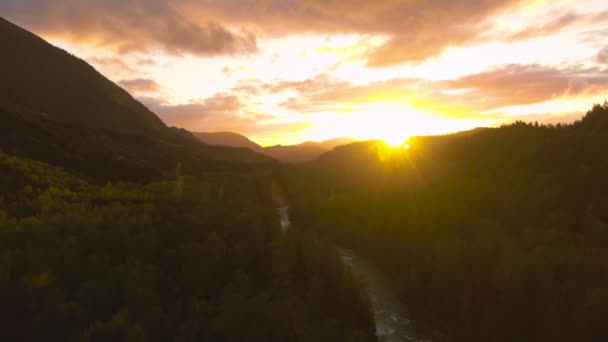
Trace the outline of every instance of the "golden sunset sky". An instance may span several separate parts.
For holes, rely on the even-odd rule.
[[[200,0],[78,0],[2,0],[0,4],[0,15],[80,57],[127,90],[161,117],[165,123],[195,131],[230,131],[240,133],[263,145],[288,144],[347,136],[362,139],[381,138],[391,142],[401,141],[411,135],[447,133],[482,126],[494,126],[516,120],[547,122],[570,122],[581,117],[594,102],[603,102],[608,96],[608,1],[431,0],[427,1],[405,0],[348,1],[342,0]]]

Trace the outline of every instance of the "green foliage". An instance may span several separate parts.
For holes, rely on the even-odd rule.
[[[282,233],[274,208],[264,206],[270,201],[264,190],[269,180],[267,173],[208,173],[201,177],[182,177],[178,180],[139,185],[125,183],[100,186],[88,183],[56,167],[0,153],[0,167],[3,176],[0,209],[0,340],[10,341],[374,341],[375,337],[368,299],[362,286],[343,265],[335,250],[320,242],[314,235],[295,231]]]
[[[545,126],[519,122],[504,127],[448,136],[414,138],[410,140],[411,148],[388,159],[379,157],[368,145],[350,146],[350,153],[335,151],[325,156],[317,166],[317,174],[305,179],[302,171],[289,171],[284,178],[291,194],[298,193],[301,199],[293,204],[294,220],[305,223],[340,243],[369,256],[390,274],[395,288],[409,307],[421,317],[456,341],[604,341],[608,338],[605,320],[608,310],[608,156],[608,103],[596,106],[580,121],[572,125]],[[327,197],[332,188],[339,190],[334,198]]]

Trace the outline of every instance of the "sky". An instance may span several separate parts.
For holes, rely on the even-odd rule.
[[[166,124],[200,132],[227,131],[240,133],[263,145],[292,144],[310,140],[318,141],[347,136],[359,139],[381,139],[397,144],[414,135],[442,134],[484,126],[496,126],[517,120],[547,123],[570,122],[580,118],[592,105],[608,99],[608,1],[584,0],[573,1],[457,0],[258,0],[1,0],[0,15],[85,60],[154,111]]]

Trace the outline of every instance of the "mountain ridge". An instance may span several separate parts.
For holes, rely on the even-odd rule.
[[[205,145],[186,130],[166,126],[161,119],[123,89],[105,77],[86,62],[51,44],[32,33],[0,18],[0,39],[11,42],[10,48],[0,54],[0,122],[0,150],[16,156],[36,159],[53,165],[64,166],[77,173],[100,180],[130,180],[141,181],[171,177],[175,177],[176,167],[181,164],[183,172],[196,174],[203,170],[249,167],[274,164],[272,159],[249,150]]]
[[[252,141],[245,136],[237,133],[231,132],[191,132],[196,138],[205,143],[211,145],[233,147],[244,148],[248,148],[253,151],[257,151],[263,149],[262,146]]]

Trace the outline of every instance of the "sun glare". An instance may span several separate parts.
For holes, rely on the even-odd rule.
[[[406,145],[405,142],[405,140],[407,140],[400,136],[395,136],[391,137],[383,137],[382,140],[387,144],[393,147],[399,147],[403,146],[405,148]]]
[[[416,125],[416,121],[417,114],[414,109],[408,107],[403,104],[395,102],[378,102],[376,103],[365,104],[356,106],[354,113],[350,114],[351,119],[344,123],[354,136],[361,139],[381,139],[387,144],[394,147],[398,147],[403,145],[412,131],[412,127]]]
[[[370,103],[348,105],[341,111],[330,111],[308,115],[310,126],[299,132],[299,136],[309,140],[320,141],[327,140],[338,137],[349,137],[361,140],[381,140],[389,146],[409,149],[408,138],[412,136],[444,134],[486,126],[493,125],[491,121],[465,118],[432,110],[425,107],[417,107],[403,101],[389,101],[383,102],[379,101]]]
[[[352,113],[349,113],[349,119],[342,123],[349,136],[352,136],[359,139],[379,139],[393,147],[405,147],[409,136],[422,134],[435,128],[435,122],[431,113],[425,112],[421,109],[414,108],[406,103],[402,102],[390,102],[379,102],[357,105]]]

